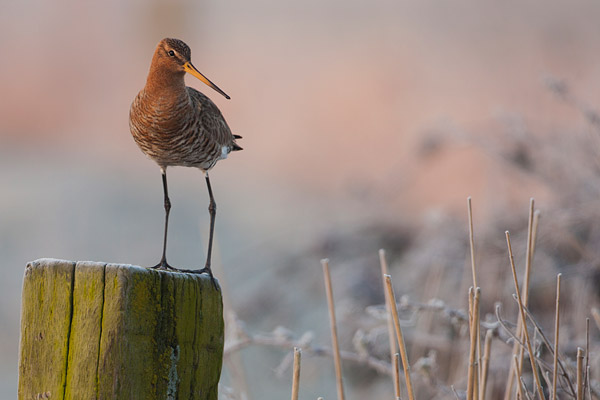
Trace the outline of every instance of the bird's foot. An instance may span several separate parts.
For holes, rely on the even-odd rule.
[[[179,271],[178,269],[171,266],[167,263],[166,259],[162,259],[159,263],[154,266],[148,268],[151,269],[153,269],[169,271]]]
[[[185,269],[178,270],[181,272],[197,274],[201,274],[205,273],[208,274],[215,289],[219,291],[220,290],[216,280],[213,275],[212,271],[209,265],[208,265],[204,267],[204,268],[196,270],[183,270]]]

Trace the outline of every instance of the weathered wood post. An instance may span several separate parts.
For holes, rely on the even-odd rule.
[[[27,264],[23,284],[18,399],[157,399],[217,399],[217,387],[220,377],[224,339],[221,292],[215,289],[207,276],[159,271],[126,265],[41,259]]]

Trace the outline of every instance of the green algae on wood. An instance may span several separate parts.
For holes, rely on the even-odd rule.
[[[222,296],[207,276],[150,270],[134,266],[97,263],[77,263],[54,260],[39,260],[28,265],[24,280],[20,362],[19,399],[28,399],[49,394],[51,399],[217,399],[217,387],[221,370],[223,342]],[[47,340],[41,344],[35,339],[41,334]],[[41,328],[32,329],[38,320],[42,321]]]
[[[65,399],[95,398],[97,384],[98,360],[101,331],[101,324],[104,299],[104,277],[105,263],[77,262],[75,270],[73,301],[73,311],[69,341],[69,350],[67,366],[67,374],[65,392]],[[92,393],[94,397],[89,397]]]
[[[29,263],[25,270],[22,297],[20,354],[19,365],[19,384],[18,395],[19,399],[56,398],[62,398],[66,377],[69,335],[71,322],[73,282],[75,262],[45,259]]]

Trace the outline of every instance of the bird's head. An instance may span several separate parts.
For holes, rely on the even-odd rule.
[[[228,99],[230,99],[230,97],[200,72],[194,66],[191,62],[191,51],[188,45],[179,39],[165,38],[159,42],[154,54],[153,63],[158,65],[162,70],[166,70],[174,74],[184,74],[187,72],[194,76],[207,85]]]

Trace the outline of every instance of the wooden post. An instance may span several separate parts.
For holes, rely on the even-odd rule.
[[[27,265],[23,284],[18,399],[147,399],[152,400],[175,399],[201,399],[216,400],[222,362],[224,331],[221,294],[206,275],[187,274],[152,270],[134,266],[88,262],[74,262],[42,258]]]

